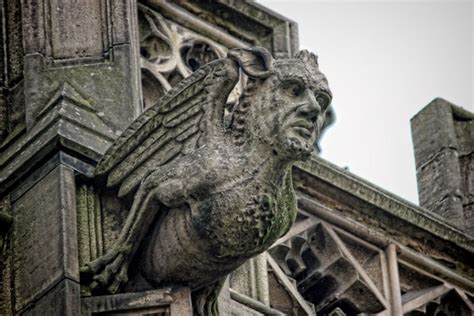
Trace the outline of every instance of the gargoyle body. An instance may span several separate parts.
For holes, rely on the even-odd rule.
[[[296,202],[291,179],[291,166],[296,161],[306,159],[310,156],[331,97],[325,77],[319,72],[316,57],[306,51],[300,52],[295,58],[276,60],[263,48],[232,49],[227,57],[205,65],[175,87],[156,105],[146,110],[117,140],[98,165],[96,173],[106,178],[108,187],[119,187],[118,196],[134,195],[133,204],[115,246],[106,254],[82,268],[82,274],[92,276],[91,291],[105,289],[114,294],[128,279],[128,266],[134,257],[140,257],[133,269],[138,277],[152,287],[174,284],[191,286],[197,314],[216,314],[214,301],[224,278],[246,260],[264,251],[289,229],[296,216]],[[247,79],[246,87],[238,103],[227,114],[226,105],[227,98],[241,76]]]

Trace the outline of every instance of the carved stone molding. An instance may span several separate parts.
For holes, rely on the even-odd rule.
[[[143,97],[144,99],[144,108],[153,105],[173,86],[181,80],[187,77],[201,66],[215,59],[224,57],[227,49],[223,46],[214,41],[163,17],[158,11],[139,3],[140,50],[141,60]]]
[[[457,315],[462,316],[469,316],[474,314],[474,305],[471,299],[462,291],[458,289],[455,289],[445,284],[441,284],[441,285],[416,291],[407,292],[402,296],[403,310],[404,315],[415,316],[420,316],[424,315],[429,316]]]
[[[269,252],[287,276],[295,281],[298,289],[305,299],[313,303],[318,314],[325,315],[352,315],[356,313],[379,312],[383,315],[401,314],[414,316],[419,315],[439,316],[444,315],[470,315],[474,312],[472,290],[474,284],[469,277],[456,276],[450,271],[437,267],[436,263],[423,259],[420,254],[416,257],[401,246],[389,245],[388,249],[384,251],[385,246],[381,243],[372,244],[373,240],[363,240],[345,230],[314,218],[303,210],[300,217],[289,234],[278,241]],[[464,289],[453,285],[450,281],[460,284]],[[405,262],[409,256],[411,263]],[[285,306],[292,306],[287,302]],[[341,222],[334,223],[339,226]]]
[[[29,170],[22,167],[28,163],[33,164],[41,153],[45,154],[56,147],[61,146],[82,152],[84,156],[94,159],[98,159],[116,136],[113,130],[100,112],[95,110],[91,102],[70,84],[66,82],[60,84],[53,92],[49,100],[36,117],[37,123],[29,132],[18,135],[11,135],[2,145],[3,153],[0,159],[0,192],[5,191],[23,175]],[[90,138],[96,141],[89,142]],[[19,157],[18,152],[23,152]]]
[[[99,195],[93,185],[84,183],[77,186],[77,192],[76,196],[77,206],[78,238],[79,252],[79,262],[82,263],[91,261],[104,254],[105,248],[103,230],[103,218],[102,207]]]
[[[58,82],[72,80],[94,99],[96,110],[104,113],[117,130],[121,130],[139,113],[140,93],[139,74],[136,68],[138,60],[135,44],[137,36],[134,23],[136,16],[135,1],[85,0],[80,3],[68,0],[57,1],[48,0],[43,3],[27,0],[22,3],[23,32],[25,45],[24,49],[26,125],[29,130],[36,122],[35,117],[47,101],[51,90]],[[126,112],[131,117],[123,117]]]
[[[287,236],[280,239],[270,252],[288,274],[303,284],[307,266],[321,266],[320,258],[309,261],[308,250],[308,233],[318,237],[318,241],[325,240],[328,248],[339,249],[337,253],[345,253],[345,260],[363,268],[364,273],[372,282],[371,289],[375,288],[382,294],[387,314],[430,315],[449,315],[457,313],[469,316],[472,312],[472,301],[474,290],[474,283],[472,279],[472,264],[464,259],[471,256],[472,238],[429,215],[424,210],[410,204],[321,159],[315,159],[308,163],[298,166],[294,172],[301,218],[294,226]],[[333,300],[326,309],[316,304],[316,310],[324,314],[351,315],[353,311],[348,304],[337,305],[337,300]],[[320,255],[325,253],[323,247],[317,248],[313,247]],[[317,274],[316,280],[324,279],[325,274]],[[363,298],[355,298],[360,304],[364,302]],[[350,276],[341,278],[350,283]],[[367,284],[367,277],[360,278]],[[352,269],[346,266],[345,272]]]
[[[43,159],[47,159],[57,151],[64,148],[89,161],[98,161],[105,150],[121,131],[141,111],[138,60],[138,51],[135,47],[136,27],[136,1],[87,0],[80,4],[69,0],[40,2],[27,0],[6,2],[0,7],[8,23],[2,27],[3,37],[7,36],[7,46],[2,52],[8,51],[8,67],[7,76],[14,87],[6,86],[3,92],[7,93],[8,136],[0,141],[0,149],[3,153],[0,159],[0,192],[7,192],[15,182]],[[21,60],[21,65],[16,63],[16,59]],[[6,111],[0,108],[0,114]],[[20,29],[21,36],[17,34]]]
[[[456,315],[465,316],[474,314],[473,296],[461,289],[452,285],[444,280],[439,278],[402,261],[398,263],[399,270],[401,301],[403,313],[410,316],[421,315],[437,316],[446,315]]]
[[[190,292],[188,288],[163,288],[163,289],[137,293],[132,293],[100,296],[87,298],[83,298],[81,302],[81,315],[85,316],[100,315],[122,315],[126,313],[126,315],[155,315],[159,316],[172,315],[192,315],[192,310]]]
[[[216,25],[227,33],[231,35],[250,46],[262,46],[270,50],[275,58],[287,58],[296,54],[298,49],[297,26],[295,22],[277,15],[257,3],[249,1],[238,1],[226,0],[217,2],[199,1],[190,1],[172,0],[169,4],[165,4],[158,0],[148,0],[147,2],[155,4],[161,7],[165,12],[169,12],[178,6],[190,13],[195,14],[200,17],[203,21],[209,25]],[[235,44],[228,47],[236,47]]]
[[[337,308],[343,310],[346,314],[369,313],[377,313],[387,309],[388,303],[383,292],[383,284],[375,284],[383,279],[382,275],[377,274],[378,278],[371,277],[368,273],[382,273],[380,253],[372,250],[372,257],[362,255],[357,259],[347,246],[328,224],[320,223],[311,228],[272,248],[270,253],[285,273],[296,280],[298,289],[307,300],[314,304],[317,312],[328,313]]]
[[[305,299],[300,291],[298,290],[297,283],[293,278],[285,273],[274,259],[267,253],[268,268],[269,270],[269,277],[268,275],[270,290],[270,304],[276,308],[287,314],[310,315],[315,315],[315,307],[313,303]]]
[[[388,236],[406,244],[415,251],[420,251],[443,264],[449,261],[459,271],[473,271],[474,268],[461,259],[473,252],[473,238],[446,223],[426,210],[401,199],[366,181],[320,158],[315,158],[309,162],[298,166],[295,171],[296,188],[301,194],[301,207],[320,218],[343,225],[344,229],[356,232],[377,243]],[[363,230],[365,225],[379,228],[370,234]]]

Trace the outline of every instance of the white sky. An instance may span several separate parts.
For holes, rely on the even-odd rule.
[[[333,104],[337,117],[336,122],[326,133],[322,142],[322,157],[342,167],[348,166],[351,172],[414,203],[418,202],[416,183],[416,175],[411,136],[410,119],[434,98],[438,96],[474,112],[473,81],[474,64],[473,59],[474,44],[473,35],[473,1],[466,0],[422,1],[343,1],[339,0],[325,1],[259,0],[258,2],[299,23],[300,46],[316,53],[319,57],[320,68],[327,76],[334,95]]]

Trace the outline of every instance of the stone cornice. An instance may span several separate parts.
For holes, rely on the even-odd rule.
[[[306,163],[302,163],[295,167],[293,171],[295,189],[298,196],[298,205],[303,214],[310,214],[318,219],[331,224],[337,231],[351,234],[381,249],[385,249],[392,244],[396,245],[399,262],[414,268],[431,277],[463,289],[469,293],[474,293],[474,268],[473,263],[465,259],[473,256],[474,242],[472,237],[445,222],[434,214],[394,195],[320,158],[314,158]]]
[[[474,252],[474,242],[473,238],[445,222],[440,218],[434,214],[399,197],[382,189],[371,183],[321,158],[313,158],[308,163],[300,164],[295,169],[302,171],[308,175],[318,178],[341,190],[354,196],[359,199],[376,207],[377,209],[394,217],[402,224],[409,223],[418,229],[426,231],[440,238],[457,244],[461,247],[471,252]],[[415,230],[412,234],[416,234]]]

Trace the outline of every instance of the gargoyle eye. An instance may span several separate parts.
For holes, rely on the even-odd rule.
[[[316,93],[315,96],[316,96],[316,100],[320,106],[323,110],[327,108],[328,107],[330,102],[330,98],[326,95],[321,93]]]
[[[290,95],[296,97],[302,95],[304,91],[304,86],[303,84],[296,81],[290,80],[292,81],[288,81],[284,82],[283,86],[286,92]]]

